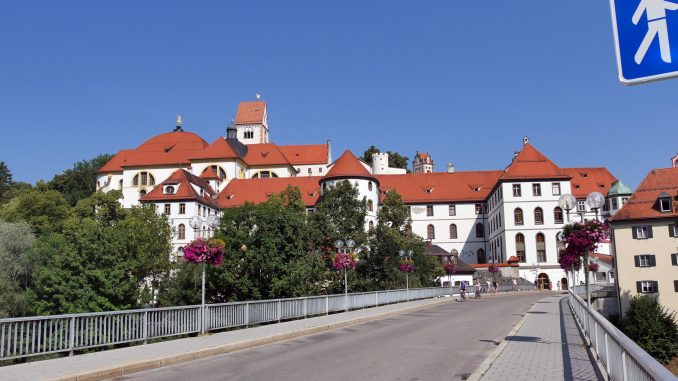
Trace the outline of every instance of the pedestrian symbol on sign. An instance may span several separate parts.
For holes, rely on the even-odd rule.
[[[648,30],[639,47],[634,57],[636,63],[641,64],[653,40],[658,36],[661,58],[664,62],[671,63],[671,56],[668,31],[666,17],[666,10],[678,10],[678,4],[663,0],[641,0],[632,18],[633,25],[637,25],[642,17],[643,13],[647,13],[648,26]]]

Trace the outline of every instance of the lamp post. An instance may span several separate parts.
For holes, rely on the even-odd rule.
[[[208,216],[206,221],[210,229],[209,232],[208,236],[212,237],[214,236],[214,232],[218,224],[219,220],[218,216],[214,214],[212,214]]]
[[[355,246],[355,241],[349,238],[345,242],[341,240],[335,241],[334,246],[336,247],[337,251],[346,254]],[[349,308],[348,299],[348,292],[347,267],[343,265],[344,275],[344,285],[345,305],[345,309],[347,312]]]
[[[587,206],[595,212],[596,220],[598,220],[598,210],[602,207],[605,202],[605,197],[601,193],[597,192],[592,192],[587,196],[586,201]],[[591,306],[589,283],[589,254],[587,250],[584,254],[584,260],[585,284],[587,303],[589,310]]]
[[[558,200],[558,204],[560,208],[566,210],[567,218],[567,222],[570,223],[570,211],[576,207],[577,201],[575,197],[571,194],[562,194]],[[570,287],[573,291],[575,284],[575,277],[574,262],[571,266],[572,280]]]
[[[203,261],[201,264],[201,279],[202,277],[201,286],[201,334],[205,334],[205,264]],[[196,215],[190,218],[189,223],[190,227],[194,229],[194,239],[196,239],[202,220],[200,216]]]
[[[406,251],[401,249],[400,251],[399,249],[399,255],[402,260],[406,260],[407,261],[411,260],[411,259],[413,255],[413,251],[412,250],[408,250]],[[405,270],[406,276],[406,293],[407,299],[409,302],[409,270],[410,272],[409,268],[406,272]]]

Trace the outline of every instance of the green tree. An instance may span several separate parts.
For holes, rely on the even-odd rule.
[[[97,155],[94,159],[80,161],[73,164],[73,168],[66,170],[62,173],[54,176],[48,184],[49,187],[62,193],[70,205],[74,206],[80,200],[90,196],[96,191],[97,171],[114,156],[107,154]]]
[[[30,310],[30,297],[29,288],[32,284],[33,262],[30,257],[30,252],[34,238],[29,225],[24,222],[16,223],[10,223],[0,220],[0,318],[7,317],[16,317],[26,315]]]
[[[54,231],[59,232],[63,228],[63,224],[69,215],[70,209],[68,203],[62,195],[57,191],[49,189],[43,183],[39,183],[35,188],[20,193],[6,203],[0,206],[0,218],[10,222],[15,222],[24,221],[28,223],[36,234],[39,235],[49,231]]]
[[[653,298],[640,295],[636,295],[631,299],[629,307],[621,321],[621,330],[630,338],[651,355],[658,361],[665,364],[678,355],[678,328],[675,313],[670,313]]]
[[[10,188],[13,183],[12,173],[4,161],[0,161],[0,202],[5,201],[5,194]]]

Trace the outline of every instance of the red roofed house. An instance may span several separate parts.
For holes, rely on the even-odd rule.
[[[613,240],[612,250],[615,261],[620,309],[624,313],[629,305],[630,298],[639,294],[657,297],[659,303],[673,311],[678,312],[678,167],[653,169],[647,175],[625,205],[609,220],[612,228]]]

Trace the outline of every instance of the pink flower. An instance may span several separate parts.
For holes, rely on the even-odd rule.
[[[456,266],[453,264],[446,264],[442,266],[444,270],[448,275],[455,274],[456,272]]]
[[[415,270],[414,261],[412,260],[403,260],[399,265],[399,270],[405,272],[411,272]]]
[[[196,264],[203,263],[212,264],[210,265],[219,266],[223,261],[225,244],[221,240],[215,239],[208,241],[201,238],[198,238],[183,248],[184,258],[185,261]]]
[[[332,266],[335,270],[346,269],[355,269],[357,264],[357,260],[353,254],[337,253],[333,260]]]

